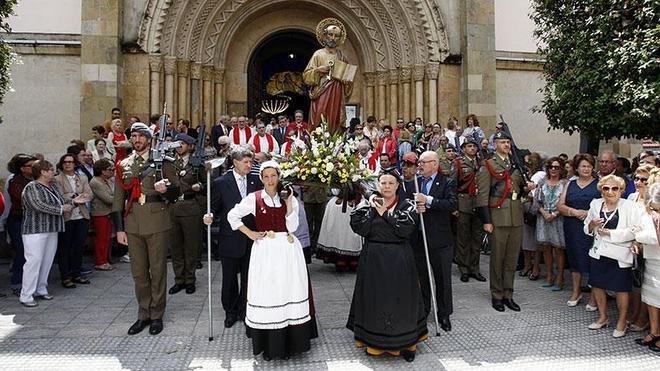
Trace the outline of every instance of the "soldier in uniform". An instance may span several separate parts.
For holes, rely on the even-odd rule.
[[[491,253],[490,268],[490,286],[492,298],[492,307],[500,312],[505,310],[505,306],[514,311],[520,311],[520,306],[512,299],[515,272],[522,240],[522,234],[523,212],[521,200],[522,193],[532,189],[533,184],[528,184],[526,189],[523,177],[519,169],[514,169],[509,154],[512,148],[511,139],[508,133],[501,131],[495,135],[495,144],[496,150],[491,159],[485,160],[477,176],[477,194],[476,205],[478,214],[483,224],[484,231],[490,234]]]
[[[480,166],[477,156],[478,146],[474,139],[468,138],[461,146],[464,154],[455,160],[456,168],[455,178],[457,186],[458,202],[457,239],[456,261],[461,273],[460,281],[468,282],[470,277],[482,282],[487,280],[479,271],[479,262],[481,245],[484,235],[483,228],[481,223],[474,211],[476,205],[477,187],[477,181],[476,177]]]
[[[120,244],[128,245],[138,307],[138,320],[127,330],[130,336],[142,331],[146,326],[150,326],[149,333],[153,335],[159,334],[163,328],[162,318],[166,304],[167,242],[171,226],[167,200],[175,199],[178,195],[178,181],[173,164],[163,163],[161,172],[151,166],[149,152],[151,139],[153,135],[150,129],[143,123],[134,123],[131,128],[131,140],[134,151],[126,158],[120,162],[117,168],[117,178],[113,206],[113,219],[117,232],[117,239]]]
[[[198,198],[203,197],[204,186],[202,182],[203,177],[198,176],[199,169],[195,169],[190,160],[191,155],[196,139],[186,134],[180,132],[175,139],[181,143],[181,147],[176,149],[176,157],[174,165],[179,183],[181,194],[176,203],[170,206],[173,228],[171,250],[173,271],[175,275],[175,283],[167,292],[172,295],[177,293],[184,289],[188,295],[195,292],[195,271],[198,258],[202,227],[201,223],[202,211]]]
[[[439,172],[445,176],[450,178],[455,179],[456,170],[456,162],[455,162],[457,155],[456,149],[453,145],[449,144],[444,150],[444,154],[440,155]]]

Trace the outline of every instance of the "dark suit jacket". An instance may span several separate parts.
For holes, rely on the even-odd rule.
[[[219,253],[220,257],[233,258],[239,258],[245,255],[253,242],[240,231],[233,231],[227,220],[227,215],[230,210],[242,200],[239,189],[232,170],[223,175],[212,182],[211,195],[211,208],[215,221],[219,227]],[[263,185],[259,179],[251,175],[247,175],[247,194],[263,188]],[[255,222],[253,216],[248,216],[244,218],[244,222],[247,227],[253,230],[255,229]]]
[[[451,228],[451,213],[457,210],[457,197],[456,184],[453,180],[438,173],[435,178],[428,195],[433,196],[433,201],[426,211],[423,216],[429,248],[449,246],[453,246],[454,237]],[[421,187],[422,182],[421,177],[417,179]]]
[[[281,147],[286,140],[286,132],[287,131],[286,127],[283,134],[280,127],[277,128],[274,128],[271,133],[279,145]]]
[[[220,137],[228,134],[223,125],[224,124],[216,124],[218,125],[214,125],[211,129],[211,142],[215,149],[219,152],[221,151],[220,145],[218,144],[218,140]]]

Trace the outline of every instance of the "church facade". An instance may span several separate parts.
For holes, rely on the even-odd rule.
[[[64,0],[52,11],[79,12],[79,33],[55,23],[50,30],[38,30],[45,25],[29,22],[30,12],[44,11],[41,2],[26,0],[17,9],[14,31],[9,38],[24,63],[14,67],[15,92],[10,93],[2,110],[5,122],[0,128],[0,133],[25,135],[16,128],[24,114],[56,117],[61,113],[8,107],[36,99],[47,100],[48,93],[66,113],[54,128],[44,124],[41,117],[30,117],[30,123],[40,129],[56,131],[45,153],[58,153],[72,137],[87,138],[92,127],[108,119],[111,107],[120,107],[124,116],[137,116],[146,121],[149,115],[162,112],[164,102],[173,118],[189,118],[193,124],[216,122],[220,114],[256,114],[263,99],[275,98],[273,76],[293,76],[292,82],[281,86],[295,85],[295,74],[301,72],[313,50],[320,47],[315,38],[315,27],[322,18],[332,17],[342,20],[347,32],[347,40],[341,48],[351,62],[359,67],[347,105],[353,114],[365,119],[369,114],[393,122],[398,116],[408,120],[421,116],[425,122],[446,124],[448,117],[456,115],[462,123],[468,114],[475,113],[488,133],[501,113],[508,121],[519,145],[552,154],[560,152],[576,153],[580,138],[553,131],[548,133],[545,118],[531,109],[539,103],[540,72],[543,61],[535,52],[531,40],[532,25],[527,17],[530,3],[487,0],[179,0]],[[294,86],[281,93],[291,99],[291,108],[308,109],[304,94]],[[59,87],[58,91],[38,90],[38,83],[50,80]],[[12,153],[21,151],[14,142],[8,144]]]

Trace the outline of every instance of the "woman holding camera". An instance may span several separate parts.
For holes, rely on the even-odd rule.
[[[227,219],[233,230],[239,230],[254,241],[251,251],[247,288],[247,300],[245,322],[247,335],[252,339],[254,356],[263,353],[264,361],[276,358],[288,359],[293,354],[308,351],[310,347],[310,339],[318,336],[314,313],[313,300],[305,260],[300,242],[293,234],[299,227],[299,205],[290,187],[280,190],[280,168],[276,161],[264,161],[260,167],[260,177],[264,185],[264,189],[249,194],[227,214]],[[242,218],[248,215],[254,215],[256,222],[256,230],[252,230],[242,223]],[[203,221],[208,225],[212,222],[212,215],[206,214]]]
[[[55,178],[56,184],[64,198],[71,201],[75,207],[69,212],[64,212],[65,230],[59,235],[58,248],[58,262],[63,288],[75,288],[76,284],[90,284],[89,280],[81,276],[82,254],[82,249],[86,242],[89,227],[90,213],[86,205],[93,197],[93,193],[85,176],[81,176],[75,172],[76,160],[73,154],[64,154],[59,161],[56,168],[61,172]]]
[[[418,215],[414,203],[406,199],[401,199],[397,196],[401,178],[395,169],[380,173],[378,180],[379,196],[373,195],[354,210],[351,216],[351,227],[354,232],[364,237],[365,241],[360,258],[354,292],[347,324],[347,328],[353,331],[357,347],[365,348],[368,355],[381,355],[385,353],[396,356],[403,356],[406,361],[410,362],[414,361],[417,343],[426,339],[428,333],[419,280],[412,249],[409,242],[410,235],[417,230]]]

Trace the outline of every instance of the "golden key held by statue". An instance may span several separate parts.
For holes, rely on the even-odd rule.
[[[331,61],[328,61],[328,68],[329,66],[328,72],[327,79],[329,82],[332,78],[332,69],[334,65],[334,61],[333,60],[329,60]]]

